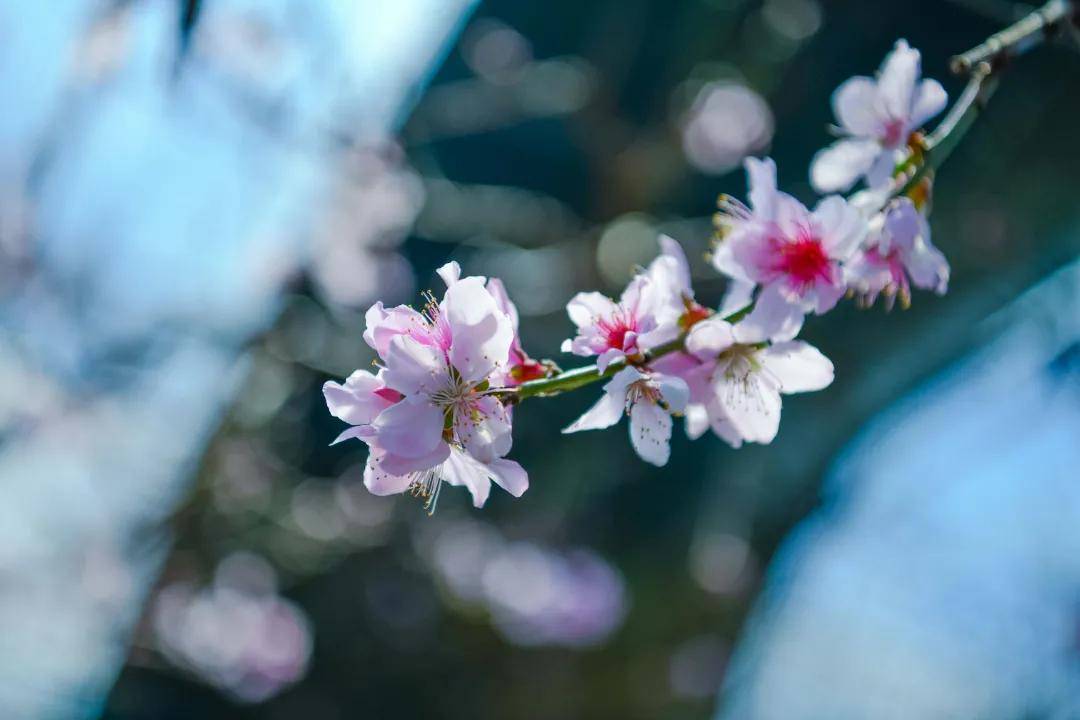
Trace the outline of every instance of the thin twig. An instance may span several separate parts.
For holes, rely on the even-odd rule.
[[[1076,0],[1050,0],[1045,5],[1014,24],[995,34],[976,47],[950,60],[950,68],[957,76],[971,73],[983,63],[987,63],[995,70],[1010,59],[1020,55],[1063,31],[1071,23],[1076,21],[1079,6]]]

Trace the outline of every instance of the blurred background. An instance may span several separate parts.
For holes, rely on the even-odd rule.
[[[667,232],[689,249],[700,299],[715,304],[725,288],[704,262],[717,193],[745,194],[741,159],[771,153],[787,191],[812,202],[806,169],[815,150],[829,142],[830,92],[851,74],[871,74],[898,36],[923,50],[924,71],[959,93],[946,62],[1030,8],[1004,0],[916,0],[904,4],[825,0],[116,0],[6,0],[0,4],[0,607],[0,715],[5,718],[328,718],[1080,718],[1080,179],[1080,54],[1062,46],[1041,49],[1012,66],[990,107],[937,179],[933,237],[953,265],[948,296],[917,295],[909,312],[859,311],[849,304],[809,323],[804,335],[836,362],[836,384],[822,393],[787,398],[780,436],[771,446],[732,450],[712,436],[691,445],[677,431],[670,465],[657,470],[636,459],[623,431],[559,436],[596,394],[533,401],[517,418],[513,456],[530,471],[531,489],[518,501],[497,490],[479,512],[462,492],[445,493],[433,518],[412,497],[374,498],[362,488],[363,444],[328,445],[342,427],[325,409],[320,387],[373,360],[360,335],[370,302],[408,302],[439,284],[433,269],[453,258],[469,273],[502,276],[521,313],[526,350],[550,358],[571,329],[563,305],[579,289],[616,293]]]

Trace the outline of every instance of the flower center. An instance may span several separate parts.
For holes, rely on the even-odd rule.
[[[603,334],[608,347],[624,351],[627,334],[637,330],[636,324],[620,309],[613,314],[611,318],[601,319],[597,322],[598,327]]]
[[[882,140],[883,144],[889,147],[894,147],[900,144],[905,138],[903,137],[904,133],[905,125],[904,121],[899,119],[894,119],[887,122],[884,128]]]
[[[823,248],[820,239],[809,233],[801,233],[796,239],[788,241],[774,241],[771,270],[787,276],[798,289],[807,289],[819,280],[828,280],[830,275],[830,260]]]

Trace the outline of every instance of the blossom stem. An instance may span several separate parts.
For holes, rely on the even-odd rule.
[[[1012,25],[993,35],[976,47],[951,59],[950,68],[955,75],[968,75],[987,62],[995,71],[1011,58],[1018,56],[1067,29],[1070,23],[1075,23],[1080,15],[1080,4],[1073,0],[1050,0],[1046,4]]]
[[[675,339],[650,349],[639,355],[626,360],[615,361],[608,365],[603,372],[594,364],[564,371],[550,377],[525,382],[518,386],[492,389],[489,393],[501,397],[504,401],[519,402],[531,397],[545,397],[557,395],[572,390],[612,377],[629,364],[635,366],[643,366],[662,357],[684,349],[687,333],[683,332]],[[751,304],[723,318],[729,322],[735,322],[749,313],[753,306]]]

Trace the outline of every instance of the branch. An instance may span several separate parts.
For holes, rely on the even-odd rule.
[[[954,74],[963,75],[971,73],[985,63],[995,70],[1012,58],[1020,55],[1063,31],[1068,25],[1077,21],[1079,4],[1074,0],[1050,0],[1045,5],[1009,27],[995,34],[976,47],[950,60],[950,69]]]

